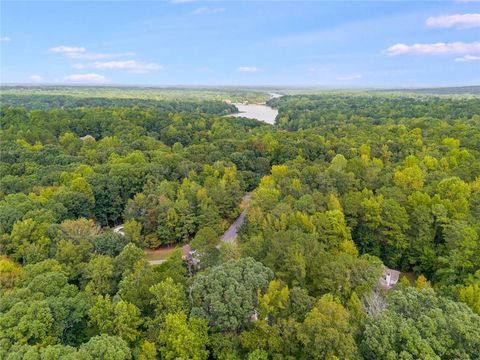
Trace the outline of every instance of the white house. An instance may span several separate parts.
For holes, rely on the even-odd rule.
[[[398,282],[400,274],[400,271],[395,270],[385,267],[382,275],[379,280],[380,286],[384,288],[389,289],[393,287]]]

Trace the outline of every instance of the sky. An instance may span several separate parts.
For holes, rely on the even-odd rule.
[[[333,87],[338,88],[377,87],[381,88],[480,85],[480,2],[472,0],[440,1],[239,1],[208,1],[173,0],[169,1],[29,1],[1,1],[0,78],[1,83],[146,85],[153,86],[180,85],[244,85]]]

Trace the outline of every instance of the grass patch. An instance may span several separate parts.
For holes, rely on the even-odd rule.
[[[154,249],[145,249],[145,253],[146,259],[147,261],[156,260],[166,260],[173,252],[176,248],[176,247],[171,246],[173,247],[165,247]]]

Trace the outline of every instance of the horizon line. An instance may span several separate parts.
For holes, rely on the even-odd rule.
[[[266,89],[313,89],[336,90],[392,90],[415,89],[431,89],[454,88],[463,88],[480,87],[480,84],[470,85],[423,85],[411,86],[407,85],[395,86],[346,86],[324,85],[295,85],[263,84],[259,85],[231,84],[162,84],[157,85],[135,84],[117,84],[107,83],[103,84],[93,83],[78,84],[66,83],[0,83],[0,88],[17,86],[32,87],[85,87],[108,88],[147,88],[154,89],[177,88],[205,89],[212,88],[240,88],[247,89],[251,88]]]

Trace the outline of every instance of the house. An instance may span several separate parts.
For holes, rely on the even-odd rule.
[[[382,275],[379,280],[379,283],[382,288],[389,289],[393,287],[399,280],[400,275],[400,271],[395,270],[385,267]]]
[[[257,320],[258,322],[258,314],[256,309],[255,308],[253,313],[250,317],[250,321],[256,322]]]
[[[83,141],[84,141],[88,139],[88,140],[92,140],[95,141],[95,138],[91,135],[88,134],[82,137],[79,138]]]
[[[191,249],[190,245],[186,244],[187,245],[182,246],[181,251],[182,249],[182,259],[184,259],[184,260],[190,255]]]
[[[186,245],[182,246],[181,251],[182,249],[182,259],[187,263],[189,276],[192,276],[194,271],[198,271],[200,268],[200,260],[199,258],[201,254],[198,253],[197,250],[192,250],[189,244]]]
[[[121,224],[117,226],[113,229],[114,233],[121,234],[119,235],[125,236],[124,227],[124,226],[125,225]]]

